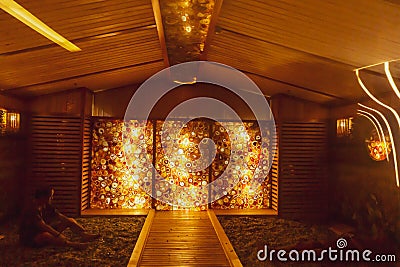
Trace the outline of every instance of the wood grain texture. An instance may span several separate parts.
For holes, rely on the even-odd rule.
[[[155,215],[149,231],[145,245],[139,261],[132,260],[132,266],[232,266],[229,262],[215,230],[207,212],[175,211],[157,211]]]
[[[52,186],[56,190],[54,203],[60,211],[66,214],[75,216],[79,214],[81,205],[81,181],[82,171],[88,167],[87,162],[88,159],[85,153],[82,161],[82,146],[83,142],[82,138],[81,117],[67,116],[60,117],[52,116],[36,115],[31,117],[31,176],[28,182],[28,186],[33,192],[37,187],[46,186]],[[87,187],[88,173],[85,171],[83,176],[85,181],[82,185]]]

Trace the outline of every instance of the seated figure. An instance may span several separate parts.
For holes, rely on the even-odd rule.
[[[87,242],[94,240],[100,235],[87,233],[83,226],[78,223],[75,219],[68,217],[61,213],[52,205],[52,201],[54,194],[54,189],[50,187],[40,188],[36,190],[33,203],[23,211],[20,223],[19,232],[20,241],[23,245],[32,247],[55,246],[67,246],[81,249],[87,247],[89,243]],[[67,239],[63,232],[66,228],[70,228],[75,233],[81,237],[81,241],[77,242],[73,241]]]

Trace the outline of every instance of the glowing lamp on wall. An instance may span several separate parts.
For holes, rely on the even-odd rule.
[[[17,133],[20,127],[20,115],[19,113],[7,111],[6,109],[0,108],[0,134]]]
[[[0,107],[0,134],[3,133],[5,133],[7,124],[7,113],[5,109],[1,109]]]
[[[337,119],[336,123],[337,125],[337,137],[341,137],[350,136],[352,132],[353,124],[353,118],[351,117],[349,118]]]
[[[365,140],[367,147],[369,155],[373,160],[377,161],[381,161],[386,160],[387,156],[390,154],[391,150],[391,145],[390,138],[384,137],[382,138],[386,138],[386,143],[383,139],[382,141],[374,129],[371,134],[370,138]]]

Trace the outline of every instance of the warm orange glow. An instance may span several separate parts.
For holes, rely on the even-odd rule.
[[[7,124],[7,113],[5,109],[0,109],[0,134],[5,133]]]
[[[0,8],[31,28],[62,47],[72,52],[80,51],[81,49],[72,43],[56,32],[47,25],[40,20],[14,1],[10,0],[0,0]]]
[[[353,118],[351,117],[349,118],[339,119],[336,121],[337,127],[337,136],[340,137],[347,136],[351,135],[352,130],[352,126],[353,122],[352,123]]]
[[[372,111],[376,113],[382,118],[386,125],[390,138],[392,147],[393,155],[394,166],[396,179],[396,184],[399,188],[400,187],[399,174],[398,166],[396,149],[395,145],[395,141],[393,137],[392,131],[389,123],[385,116],[380,112],[377,110],[364,105],[360,103],[358,103],[358,105],[364,108]]]
[[[370,157],[375,160],[377,161],[381,161],[386,159],[391,151],[389,145],[390,147],[390,140],[388,143],[377,140],[375,136],[373,135],[368,139],[366,139],[366,141]]]
[[[389,66],[389,62],[385,62],[384,64],[385,68],[385,72],[388,80],[394,92],[395,92],[399,99],[400,99],[400,93],[397,87],[391,74]]]
[[[386,63],[392,62],[399,61],[400,59],[392,59],[394,60],[384,61],[386,62],[381,62],[373,64],[368,65],[358,68],[357,68],[352,71],[357,71],[365,69],[376,66]]]
[[[150,123],[136,121],[124,122],[121,120],[103,119],[99,119],[94,122],[92,133],[91,194],[91,200],[90,204],[92,208],[125,208],[134,209],[151,208],[151,197],[141,188],[151,189],[152,177],[151,166],[146,165],[145,157],[152,158],[152,124]],[[146,134],[139,130],[145,128],[147,132]]]
[[[359,109],[357,115],[363,116],[369,120],[371,121],[371,122],[374,126],[380,142],[383,142],[383,146],[385,149],[385,153],[387,161],[389,161],[389,155],[388,146],[386,143],[386,138],[382,127],[378,119],[372,114],[366,111],[360,110]]]
[[[240,123],[234,122],[225,124],[234,135],[228,137],[227,130],[219,124],[202,120],[191,121],[184,125],[182,121],[155,121],[155,128],[151,122],[135,121],[124,122],[120,120],[100,118],[94,121],[92,133],[92,144],[91,207],[96,208],[129,208],[134,209],[151,208],[153,203],[157,210],[177,210],[181,209],[200,210],[207,210],[209,205],[204,205],[204,199],[209,199],[209,193],[199,192],[198,188],[218,178],[230,163],[235,167],[228,171],[229,177],[235,177],[234,181],[219,181],[218,186],[228,187],[228,183],[234,183],[232,190],[227,190],[226,195],[212,204],[213,208],[221,209],[238,208],[246,208],[253,209],[270,207],[271,186],[268,178],[257,188],[251,188],[251,178],[261,159],[264,166],[268,166],[269,158],[260,158],[261,146],[261,135],[257,124],[252,122],[245,122],[243,127]],[[211,138],[215,143],[216,155],[209,166],[196,160],[212,152],[207,150],[200,151],[200,146],[204,138]],[[232,144],[230,138],[243,140],[246,145],[237,148],[239,152],[230,159]],[[174,138],[171,133],[176,129],[181,129],[176,140],[164,147],[165,139]],[[157,197],[161,197],[166,203],[152,199],[142,188],[149,189]],[[152,161],[154,155],[155,171],[154,176],[146,160]],[[246,165],[239,167],[236,160],[244,159]],[[264,155],[268,155],[268,148],[263,148]],[[143,134],[142,128],[146,128],[146,134]],[[213,193],[214,187],[208,192]],[[185,187],[184,191],[178,189]]]

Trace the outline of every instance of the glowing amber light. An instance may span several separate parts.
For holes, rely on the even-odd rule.
[[[203,138],[209,138],[209,126],[207,122],[203,121],[190,121],[185,125],[179,121],[157,121],[156,126],[156,168],[157,172],[155,185],[156,195],[171,203],[175,199],[179,199],[179,203],[173,206],[159,201],[156,202],[156,210],[179,210],[183,209],[198,210],[207,210],[207,205],[201,205],[203,198],[207,199],[209,195],[198,192],[193,189],[202,185],[207,185],[209,175],[207,166],[195,166],[196,162],[201,156],[198,146]],[[161,142],[161,138],[170,138],[172,130],[180,128],[182,129],[178,137],[178,141],[174,143],[169,152],[174,157],[170,157],[163,148]],[[189,189],[179,196],[177,192],[177,187],[185,187]],[[193,166],[199,170],[195,172],[189,172],[188,169]],[[195,203],[194,207],[186,208],[193,203]]]
[[[0,0],[0,8],[2,9],[31,28],[62,47],[72,52],[80,51],[81,49],[56,32],[47,25],[40,20],[14,1],[10,0]]]
[[[387,159],[387,154],[388,156],[391,152],[391,143],[389,138],[386,139],[385,142],[379,139],[378,135],[375,130],[372,133],[370,138],[365,141],[367,145],[368,151],[371,158],[376,161],[382,161],[386,159]]]
[[[212,165],[212,181],[216,180],[226,168],[227,164],[234,164],[243,157],[247,164],[247,168],[241,169],[236,168],[229,171],[228,177],[232,177],[234,184],[230,185],[223,181],[217,180],[217,186],[229,188],[229,186],[233,186],[232,190],[224,192],[224,196],[211,204],[212,208],[217,209],[258,209],[270,207],[271,186],[269,177],[265,177],[264,182],[254,190],[250,188],[250,182],[261,159],[261,166],[268,166],[268,159],[264,158],[260,159],[261,149],[261,140],[260,131],[258,125],[252,122],[244,122],[244,128],[237,122],[227,122],[224,127],[217,123],[213,125],[212,138],[217,146],[217,155]],[[228,130],[236,133],[231,138],[244,141],[248,144],[247,147],[238,147],[238,154],[231,157],[231,141],[228,135]],[[269,152],[264,151],[266,155]]]
[[[91,207],[103,209],[106,208],[123,208],[136,209],[151,208],[151,196],[145,192],[151,192],[152,178],[151,166],[146,165],[145,158],[152,159],[152,124],[147,122],[133,121],[125,122],[121,120],[101,119],[96,119],[92,132],[91,193]],[[140,129],[145,129],[145,133]]]
[[[6,131],[7,119],[7,113],[5,109],[0,109],[0,133],[4,133]]]
[[[228,164],[234,164],[238,156],[244,158],[247,164],[245,168],[235,168],[228,174],[234,178],[236,184],[233,189],[226,192],[225,196],[210,205],[214,208],[228,209],[233,208],[246,208],[250,209],[265,208],[270,207],[271,182],[268,176],[259,188],[250,188],[250,180],[261,159],[263,166],[268,166],[268,158],[260,158],[261,146],[261,138],[259,129],[257,124],[250,122],[244,123],[244,127],[239,123],[225,123],[230,131],[234,133],[232,137],[227,136],[227,130],[218,123],[198,120],[189,122],[185,125],[179,121],[156,121],[154,129],[151,122],[133,120],[125,123],[121,120],[98,118],[93,122],[92,137],[92,143],[91,208],[129,208],[134,209],[151,208],[153,203],[157,210],[177,210],[181,209],[200,210],[206,210],[209,206],[200,204],[209,198],[209,194],[213,194],[212,188],[208,194],[194,189],[206,185],[220,176]],[[205,138],[211,138],[216,144],[216,155],[210,166],[204,166],[196,160],[202,157],[199,147]],[[230,162],[231,144],[230,138],[245,140],[248,145],[239,148],[239,154],[233,156]],[[177,138],[165,153],[160,140],[172,138],[171,133],[175,129],[181,129]],[[150,197],[150,191],[157,197],[162,197],[167,203],[155,200]],[[218,181],[218,186],[228,188],[226,181]],[[151,172],[153,157],[156,171],[155,175]],[[175,206],[169,205],[175,199],[179,200]],[[180,187],[188,188],[183,192],[176,189]],[[194,167],[196,171],[189,171],[188,167]],[[175,156],[169,158],[170,153]],[[187,208],[194,203],[195,205]]]

